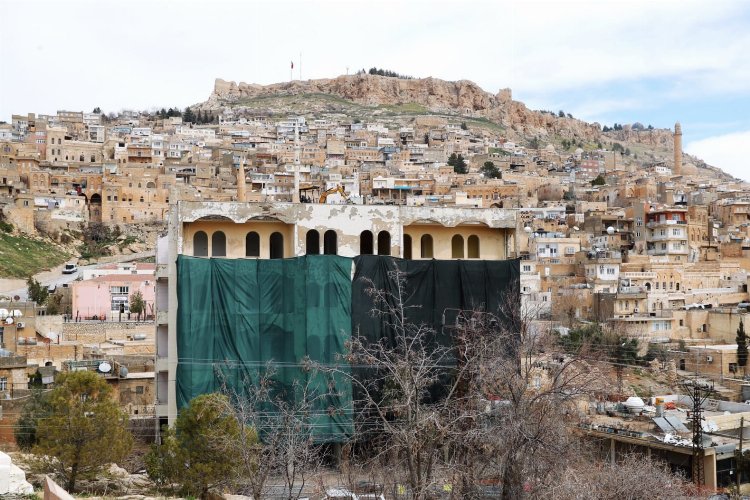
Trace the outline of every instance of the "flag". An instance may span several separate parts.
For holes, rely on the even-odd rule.
[[[291,69],[295,68],[294,67],[293,61],[291,61]]]

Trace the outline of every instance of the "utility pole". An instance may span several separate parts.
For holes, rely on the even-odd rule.
[[[735,473],[736,475],[736,479],[737,493],[740,494],[741,477],[743,469],[744,464],[743,445],[744,423],[744,417],[741,417],[740,425],[739,446],[739,454],[737,458],[737,464]]]
[[[702,425],[703,419],[703,405],[713,391],[713,387],[709,386],[705,388],[701,387],[696,378],[685,382],[685,389],[692,399],[693,403],[692,416],[691,414],[692,426],[692,478],[694,483],[699,486],[703,486],[705,482],[704,460],[703,431]]]

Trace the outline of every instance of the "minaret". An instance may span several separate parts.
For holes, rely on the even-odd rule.
[[[240,161],[237,173],[237,201],[242,202],[246,202],[246,188],[245,167],[245,160],[244,158]]]
[[[299,119],[297,118],[295,122],[295,141],[294,150],[295,154],[294,163],[294,190],[292,198],[292,203],[300,203],[299,191],[300,187],[299,171],[300,163],[299,129]]]
[[[673,175],[681,175],[682,161],[682,134],[680,122],[676,122],[674,129],[674,160]]]

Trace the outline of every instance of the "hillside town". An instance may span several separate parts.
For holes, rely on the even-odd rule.
[[[54,115],[16,114],[0,126],[0,219],[2,232],[57,247],[72,271],[64,281],[48,277],[64,268],[34,270],[44,297],[37,301],[32,292],[33,277],[0,290],[0,447],[17,450],[17,424],[34,388],[53,389],[59,375],[83,370],[100,375],[112,389],[112,397],[145,442],[157,442],[191,400],[222,386],[218,376],[193,365],[245,358],[238,338],[269,335],[263,315],[297,315],[293,307],[275,309],[261,297],[258,325],[245,328],[234,323],[235,309],[277,285],[282,295],[298,285],[310,310],[325,309],[326,325],[356,324],[356,273],[366,273],[369,256],[394,257],[405,273],[446,260],[458,267],[429,269],[435,278],[410,292],[436,298],[455,288],[462,298],[448,297],[429,324],[437,330],[460,319],[445,320],[448,309],[492,308],[499,293],[518,288],[521,315],[531,331],[552,333],[565,346],[595,330],[618,343],[603,359],[567,353],[567,361],[534,353],[533,385],[546,386],[553,370],[582,359],[599,378],[595,396],[585,400],[575,432],[598,443],[607,461],[637,450],[659,457],[689,480],[712,491],[750,487],[750,472],[740,469],[745,420],[750,418],[750,380],[746,376],[747,353],[743,327],[748,328],[750,249],[750,186],[683,153],[680,122],[671,131],[640,124],[583,124],[565,112],[532,111],[538,124],[489,120],[475,110],[431,111],[402,103],[372,106],[355,117],[325,103],[302,113],[291,100],[319,99],[318,95],[279,93],[272,108],[258,104],[253,93],[219,80],[209,101],[187,108],[113,113],[61,110]],[[302,330],[282,330],[306,336],[305,347],[273,347],[252,362],[317,360],[324,366],[335,365],[334,348],[311,348],[311,318]],[[354,265],[315,260],[275,281],[272,261],[313,255],[353,258]],[[318,438],[336,443],[330,455],[341,461],[341,440],[349,424],[334,417]],[[92,229],[114,236],[97,253],[79,251]],[[333,297],[343,297],[351,309],[334,310]],[[326,300],[311,296],[316,281]],[[473,274],[477,261],[485,267],[481,278]],[[225,375],[234,389],[242,386],[233,375]],[[418,482],[403,487],[413,492],[425,486]]]

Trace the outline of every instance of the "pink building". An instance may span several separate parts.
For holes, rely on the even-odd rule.
[[[146,304],[146,318],[152,318],[154,314],[155,284],[154,273],[149,274],[127,274],[105,275],[83,281],[75,281],[72,285],[72,319],[106,319],[112,321],[120,320],[120,310],[125,311],[121,318],[125,321],[128,317],[130,297],[135,291],[140,291]],[[131,315],[131,319],[135,319],[135,316]]]

